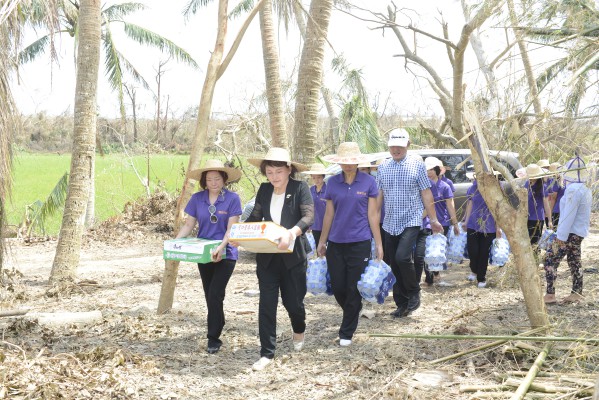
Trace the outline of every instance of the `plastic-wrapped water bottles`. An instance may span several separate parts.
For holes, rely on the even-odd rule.
[[[375,259],[377,254],[376,255],[376,250],[375,241],[373,237],[371,240],[371,259]]]
[[[312,250],[307,255],[308,258],[311,258],[316,255],[316,246],[315,239],[312,233],[313,232],[308,232],[304,235],[306,235],[306,239],[307,238]]]
[[[439,233],[434,233],[436,234],[431,235],[426,238],[426,243],[424,260],[428,267],[429,271],[444,271],[444,264],[447,260],[446,256],[447,240],[443,234]]]
[[[330,287],[330,277],[328,273],[326,259],[324,258],[316,258],[308,261],[307,276],[307,291],[315,295],[322,294],[324,293],[332,294]]]
[[[370,260],[365,270],[357,284],[358,289],[363,298],[368,301],[373,302],[383,303],[389,292],[396,280],[389,266],[383,261]]]
[[[553,230],[549,229],[545,229],[538,243],[538,247],[543,250],[548,250],[552,247],[553,242],[557,235]]]
[[[489,262],[490,265],[500,266],[504,266],[508,260],[510,251],[510,247],[508,241],[504,237],[500,237],[493,240],[491,247]]]
[[[465,250],[467,243],[467,233],[463,230],[461,225],[458,223],[459,230],[459,234],[455,236],[453,228],[450,228],[448,234],[448,246],[446,255],[447,257],[447,261],[458,264],[462,262],[464,255]]]

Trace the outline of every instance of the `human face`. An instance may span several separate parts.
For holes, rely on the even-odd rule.
[[[395,161],[400,161],[404,159],[406,157],[408,148],[409,148],[409,141],[407,147],[395,146],[391,146],[389,147],[389,151],[392,157]]]
[[[431,169],[427,170],[427,175],[429,179],[436,181],[438,178],[436,173],[434,169]]]
[[[224,186],[224,182],[223,178],[220,173],[221,172],[215,171],[208,171],[206,174],[206,187],[210,192],[217,193],[221,191]]]
[[[312,182],[317,186],[319,187],[323,185],[325,175],[311,175]]]
[[[269,182],[273,185],[275,189],[281,190],[285,190],[291,173],[291,168],[287,166],[280,167],[268,166],[268,164],[265,168],[266,176]]]
[[[354,175],[357,171],[357,164],[340,164],[340,166],[342,170],[345,174],[350,174],[354,173]]]
[[[369,174],[370,174],[370,168],[368,167],[361,167],[363,168],[358,168],[359,171],[362,172]]]

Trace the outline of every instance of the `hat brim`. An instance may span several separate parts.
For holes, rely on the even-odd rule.
[[[332,175],[331,173],[326,171],[327,170],[317,171],[313,171],[307,170],[309,171],[303,171],[300,173],[304,174],[309,175],[324,175],[322,176],[328,175]]]
[[[225,183],[232,183],[236,182],[241,179],[242,173],[240,170],[234,168],[226,167],[221,168],[219,167],[211,167],[207,168],[203,168],[194,170],[189,173],[189,177],[198,181],[200,181],[202,173],[209,171],[221,171],[227,173],[227,179]]]
[[[321,158],[326,161],[332,163],[338,164],[353,165],[357,165],[362,163],[371,162],[371,158],[367,155],[349,156],[339,156],[336,154],[329,154]]]
[[[263,161],[267,161],[282,162],[288,163],[295,167],[298,172],[302,172],[308,171],[309,167],[303,164],[291,161],[279,160],[273,160],[262,158],[248,158],[247,162],[256,167],[260,168],[261,165]]]
[[[388,147],[407,147],[409,143],[409,139],[404,140],[392,139],[394,140],[389,140],[387,144]]]

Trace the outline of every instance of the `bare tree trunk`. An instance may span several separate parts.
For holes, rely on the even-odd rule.
[[[226,57],[223,60],[224,45],[227,29],[227,16],[228,0],[219,0],[217,35],[214,48],[209,61],[201,96],[197,120],[187,173],[199,168],[207,138],[213,96],[217,80],[221,77],[229,64],[249,24],[263,5],[265,0],[260,0],[248,16]],[[157,311],[160,314],[170,311],[172,307],[178,272],[179,261],[165,261],[165,269]],[[174,229],[175,235],[184,222],[184,209],[194,190],[196,182],[187,175],[184,182],[181,194],[177,201],[177,208],[175,214],[175,224]]]
[[[273,147],[289,148],[286,127],[285,118],[279,70],[279,65],[278,48],[273,25],[272,0],[266,0],[260,12],[260,23],[262,42],[263,55],[267,98],[269,110],[270,130]]]
[[[96,119],[96,104],[101,36],[101,4],[99,0],[82,0],[80,4],[79,23],[79,40],[77,52],[77,80],[75,93],[73,150],[72,155],[68,190],[60,233],[50,278],[50,284],[69,283],[74,281],[80,258],[81,238],[84,227],[84,220],[92,176],[95,151]]]
[[[294,144],[293,149],[294,159],[305,164],[312,162],[316,153],[316,145],[319,91],[322,83],[322,69],[324,58],[325,46],[333,0],[312,0],[311,3],[305,41],[302,52],[298,74],[298,90],[296,98],[295,117],[293,136]]]
[[[86,207],[85,216],[85,229],[93,226],[95,222],[95,156],[94,161],[91,166],[91,179],[90,184],[89,195]]]

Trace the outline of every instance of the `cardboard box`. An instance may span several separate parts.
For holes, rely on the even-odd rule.
[[[280,238],[282,234],[286,234],[287,229],[273,222],[262,222],[238,223],[232,225],[230,233],[230,241],[239,243],[242,248],[249,251],[257,253],[289,253],[293,252],[295,242],[291,243],[288,249],[280,251],[277,247]]]
[[[211,254],[214,249],[221,244],[222,240],[217,240],[197,238],[181,238],[164,241],[163,254],[163,258],[166,260],[173,260],[197,263],[208,263],[212,262],[211,258]],[[222,258],[226,259],[226,250],[224,250]]]

